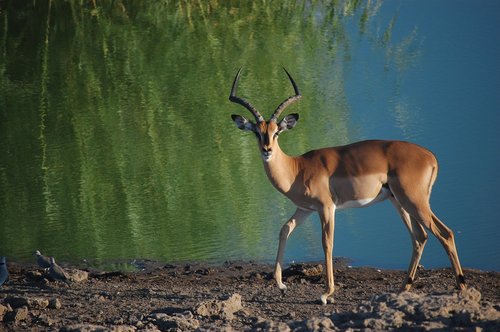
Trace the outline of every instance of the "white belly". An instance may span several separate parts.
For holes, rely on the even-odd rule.
[[[340,209],[357,208],[369,206],[382,201],[388,198],[391,194],[390,190],[385,187],[382,187],[382,188],[378,195],[374,197],[370,198],[366,198],[355,200],[351,200],[343,202],[337,205],[336,204],[336,209]]]

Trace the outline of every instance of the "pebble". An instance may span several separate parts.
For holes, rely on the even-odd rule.
[[[61,301],[57,298],[53,298],[49,300],[49,302],[48,307],[52,309],[60,309],[62,306]]]
[[[18,308],[12,311],[7,313],[4,317],[4,321],[9,322],[13,322],[16,324],[27,319],[28,317],[28,308],[24,306],[25,307]]]
[[[8,312],[12,311],[12,308],[7,303],[7,306],[0,304],[0,321],[2,321],[4,317]]]

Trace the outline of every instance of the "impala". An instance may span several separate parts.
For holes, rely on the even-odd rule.
[[[436,158],[429,150],[408,142],[388,140],[366,140],[343,146],[324,148],[310,151],[300,156],[292,157],[283,152],[277,142],[280,134],[293,128],[297,123],[299,115],[295,113],[287,115],[279,120],[280,115],[287,106],[301,98],[299,90],[291,75],[284,69],[294,89],[295,94],[284,100],[276,109],[268,121],[246,100],[235,95],[241,71],[241,67],[235,77],[230,94],[229,100],[245,107],[255,117],[255,123],[240,115],[232,115],[233,120],[239,129],[252,132],[256,135],[266,174],[275,188],[291,200],[296,206],[296,211],[281,229],[274,273],[275,279],[280,290],[284,293],[287,289],[282,280],[283,257],[287,239],[295,228],[301,224],[313,212],[318,212],[321,221],[323,246],[326,269],[326,290],[321,296],[321,302],[325,305],[334,291],[334,280],[332,254],[334,241],[334,230],[335,210],[368,206],[389,199],[397,210],[410,234],[413,248],[410,264],[401,290],[405,291],[411,288],[427,238],[427,229],[436,236],[449,256],[458,287],[462,290],[466,287],[454,240],[453,232],[432,212],[429,201],[432,187],[437,177],[438,165]]]

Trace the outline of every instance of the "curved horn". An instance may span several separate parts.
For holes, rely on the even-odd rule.
[[[248,101],[235,95],[238,82],[242,67],[241,66],[239,70],[238,71],[234,80],[229,98],[230,101],[239,104],[243,106],[247,109],[253,114],[257,121],[257,122],[261,122],[265,121],[261,114],[257,111],[255,107],[251,105]]]
[[[271,117],[270,121],[272,120],[277,121],[278,118],[282,112],[287,106],[296,101],[302,97],[298,88],[295,82],[289,72],[283,67],[283,68],[290,80],[293,86],[295,94],[294,96],[291,96],[286,99],[277,107],[275,111]]]

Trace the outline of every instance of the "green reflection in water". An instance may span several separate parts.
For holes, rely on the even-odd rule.
[[[221,261],[228,259],[273,259],[279,227],[292,210],[291,205],[271,187],[264,175],[254,140],[235,129],[230,119],[230,113],[246,111],[227,101],[231,81],[238,67],[245,65],[239,92],[267,115],[293,91],[280,66],[288,68],[300,86],[304,98],[286,111],[300,111],[301,125],[280,140],[284,150],[291,154],[299,154],[316,147],[345,143],[360,135],[351,124],[342,75],[349,63],[353,41],[361,38],[372,48],[386,53],[386,66],[406,67],[416,53],[408,49],[419,38],[414,30],[399,45],[390,41],[395,18],[380,27],[371,22],[378,13],[382,2],[338,1],[225,2],[172,1],[142,2],[113,1],[85,2],[39,1],[6,1],[0,11],[1,28],[0,95],[1,115],[0,128],[1,234],[0,252],[16,259],[30,259],[31,251],[38,249],[65,260],[77,261],[83,258],[100,261],[140,257],[174,261],[190,260]],[[303,257],[315,257],[317,253],[308,253],[307,248],[316,248],[319,237],[307,233],[299,249]],[[402,107],[399,119],[404,122],[405,115]]]

